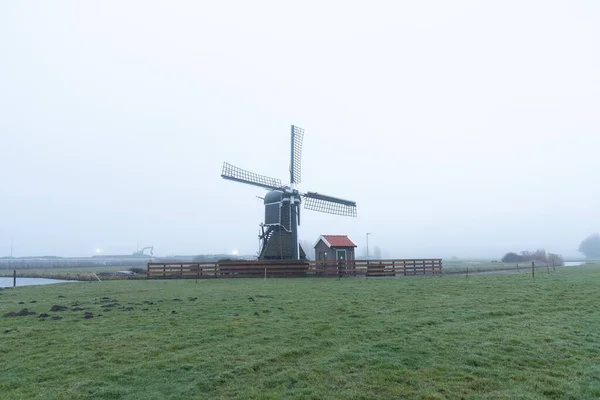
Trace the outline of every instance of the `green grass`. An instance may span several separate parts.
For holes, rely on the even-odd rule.
[[[442,399],[446,398],[489,399],[583,399],[600,397],[600,269],[596,265],[538,273],[534,281],[528,274],[392,278],[300,279],[250,279],[199,281],[130,281],[88,282],[0,290],[0,316],[26,307],[38,315],[0,318],[0,397],[9,399],[51,398],[60,399],[99,398],[126,399],[245,398],[268,399],[288,398],[389,399],[405,398]],[[52,305],[64,305],[70,310],[50,312]],[[91,312],[94,318],[84,319],[84,312]]]

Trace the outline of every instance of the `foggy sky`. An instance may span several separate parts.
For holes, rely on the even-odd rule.
[[[314,242],[320,234],[348,234],[364,252],[365,232],[372,232],[369,242],[391,257],[501,257],[504,252],[539,248],[574,256],[581,239],[600,228],[598,163],[600,122],[600,3],[591,1],[539,1],[415,1],[325,2],[240,1],[200,2],[106,1],[0,2],[0,256],[8,255],[14,242],[14,255],[92,255],[97,248],[108,253],[130,253],[140,246],[154,245],[156,255],[232,252],[254,254],[258,249],[258,226],[263,217],[262,189],[220,179],[223,161],[288,182],[290,124],[305,128],[302,191],[313,191],[357,201],[359,218],[354,219],[303,211],[299,238]]]

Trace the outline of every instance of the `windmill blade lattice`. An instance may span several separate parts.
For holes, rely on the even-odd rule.
[[[315,211],[337,215],[344,216],[355,217],[357,216],[356,207],[356,203],[352,201],[337,198],[330,196],[324,195],[314,192],[309,192],[303,195],[304,201],[305,209]]]
[[[291,153],[290,176],[290,182],[296,184],[301,182],[301,164],[302,148],[304,132],[304,129],[298,127],[292,124],[291,131]]]
[[[225,162],[223,166],[222,175],[221,173],[222,178],[257,186],[272,190],[274,190],[282,187],[282,182],[278,179],[269,177],[251,172],[240,168]]]

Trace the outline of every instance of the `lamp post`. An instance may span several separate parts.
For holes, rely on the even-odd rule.
[[[367,262],[369,259],[369,235],[372,233],[366,233],[366,256]]]

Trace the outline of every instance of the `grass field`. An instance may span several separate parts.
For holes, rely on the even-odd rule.
[[[0,397],[9,399],[51,398],[62,399],[97,398],[129,399],[290,398],[388,399],[405,398],[442,399],[466,398],[471,399],[591,399],[600,397],[600,266],[584,266],[539,273],[534,281],[529,274],[392,278],[300,279],[249,279],[202,281],[121,281],[72,283],[0,290],[0,316],[26,308],[35,315],[0,317]]]

